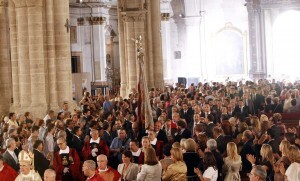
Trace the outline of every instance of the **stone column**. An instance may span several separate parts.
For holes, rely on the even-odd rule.
[[[260,3],[258,1],[248,0],[246,0],[247,2],[248,17],[249,29],[249,34],[250,54],[250,62],[251,60],[250,67],[250,71],[249,73],[251,77],[255,80],[266,77],[265,69],[265,65],[266,65],[264,62],[265,60],[262,49],[263,48],[262,43],[262,34],[261,9],[258,3]]]
[[[168,1],[162,1],[161,4],[161,26],[162,46],[163,66],[163,73],[164,81],[170,83],[168,82],[172,82],[171,60],[172,59],[171,43],[171,39],[170,22],[169,18],[170,18],[171,7],[170,4],[171,0],[166,0]]]
[[[31,84],[31,107],[35,107],[40,109],[44,111],[47,109],[46,96],[46,90],[45,71],[46,73],[45,67],[44,46],[43,11],[43,0],[26,0],[28,9],[28,38],[30,66]]]
[[[161,21],[160,4],[160,0],[150,0],[151,4],[151,16],[152,36],[153,56],[153,63],[154,72],[153,70],[154,83],[154,87],[159,88],[163,88],[164,84],[163,75],[163,68],[162,49],[161,29]],[[151,84],[147,87],[151,89]]]
[[[48,98],[49,108],[52,109],[57,110],[58,108],[57,88],[56,77],[56,70],[55,49],[55,44],[54,15],[53,8],[54,10],[53,0],[47,0],[46,3],[46,10],[45,15],[47,20],[46,23],[46,33],[47,45],[46,43],[47,51],[47,59],[48,73],[47,78],[48,76],[48,82],[46,86],[48,90],[48,95],[47,100]]]
[[[0,113],[7,113],[9,110],[9,106],[11,102],[10,97],[11,99],[11,87],[10,89],[11,83],[10,69],[9,46],[9,36],[7,36],[9,32],[8,21],[8,2],[3,0],[0,0],[0,58],[0,94],[2,97],[0,103]]]
[[[10,39],[10,43],[11,63],[12,83],[12,90],[13,108],[11,109],[14,109],[20,106],[20,102],[19,83],[19,78],[18,59],[17,40],[17,35],[16,20],[16,16],[15,5],[13,1],[14,0],[9,0],[8,3],[9,26],[10,30],[10,34],[9,35]]]
[[[105,24],[105,18],[101,16],[102,17],[91,17],[90,19],[91,31],[93,31],[93,44],[94,60],[95,64],[94,68],[94,72],[98,72],[96,76],[95,74],[95,81],[106,81],[105,69],[106,67],[106,53],[105,36],[105,32],[104,28]]]
[[[54,4],[54,20],[55,40],[55,44],[56,66],[56,75],[57,91],[58,99],[60,106],[63,101],[68,101],[68,102],[72,101],[72,86],[71,65],[70,42],[69,26],[68,21],[69,23],[69,1],[63,0],[53,0]]]
[[[20,101],[20,105],[23,109],[30,106],[31,102],[31,86],[30,65],[29,54],[28,41],[29,43],[28,36],[28,14],[26,1],[22,0],[14,0],[16,11],[17,34],[17,49],[18,55],[19,81]]]

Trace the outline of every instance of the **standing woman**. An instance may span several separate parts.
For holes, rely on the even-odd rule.
[[[228,157],[224,158],[224,162],[223,169],[224,175],[226,175],[224,180],[227,181],[239,181],[241,180],[239,172],[241,168],[242,164],[241,157],[237,152],[237,147],[235,143],[233,142],[229,142],[227,145],[227,156]]]
[[[141,166],[141,170],[139,174],[138,172],[137,178],[137,181],[159,181],[161,180],[161,176],[162,168],[157,159],[155,150],[151,146],[144,151],[145,156],[144,157],[144,165]]]
[[[132,152],[127,150],[122,153],[122,159],[123,163],[118,165],[118,169],[117,169],[121,176],[120,180],[123,181],[128,181],[126,180],[135,181],[137,178],[137,176],[139,169],[138,165],[134,163],[132,163],[133,158],[132,153]]]
[[[284,180],[284,176],[280,171],[280,166],[282,163],[284,167],[286,170],[291,163],[288,157],[289,153],[290,142],[286,140],[282,140],[279,146],[279,150],[282,154],[282,155],[279,159],[275,164],[274,171],[275,171],[274,180],[275,181],[280,181]]]
[[[218,173],[217,164],[214,156],[213,153],[209,152],[205,152],[204,155],[203,161],[205,170],[203,174],[201,172],[198,168],[194,168],[194,172],[197,174],[200,180],[201,181],[217,181],[218,175]]]
[[[187,166],[186,165],[183,160],[183,154],[181,148],[172,148],[171,151],[171,157],[174,162],[174,163],[170,165],[166,168],[166,166],[162,166],[164,171],[163,172],[162,180],[165,181],[174,181],[172,180],[181,181],[186,181]]]

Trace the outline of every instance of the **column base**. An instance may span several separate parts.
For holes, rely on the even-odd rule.
[[[262,72],[250,72],[249,76],[251,76],[249,77],[255,81],[259,80],[260,79],[265,79],[266,77],[266,73]]]

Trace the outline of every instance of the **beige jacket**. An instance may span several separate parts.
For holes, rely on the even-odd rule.
[[[179,161],[174,163],[170,165],[169,165],[166,171],[163,175],[162,180],[165,181],[186,181],[186,177],[187,169],[186,164],[183,162]]]

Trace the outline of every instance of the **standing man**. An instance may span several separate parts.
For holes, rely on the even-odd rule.
[[[5,162],[17,172],[18,172],[20,168],[19,165],[18,158],[14,151],[16,148],[16,143],[14,139],[12,138],[10,138],[6,140],[6,144],[7,150],[4,152],[3,157],[4,162]]]
[[[14,181],[15,179],[18,175],[18,173],[12,168],[7,164],[5,163],[2,155],[0,155],[0,177],[2,180],[9,181]]]
[[[71,180],[76,181],[82,181],[81,171],[80,166],[80,160],[78,155],[75,149],[70,148],[67,146],[66,139],[63,137],[59,137],[57,141],[57,144],[59,148],[59,151],[55,153],[53,162],[53,166],[57,175],[56,176],[56,180],[67,181]]]

